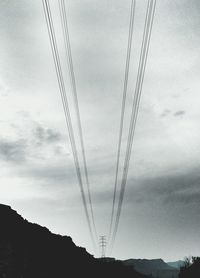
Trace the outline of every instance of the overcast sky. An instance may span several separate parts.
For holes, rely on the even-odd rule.
[[[200,209],[200,144],[200,79],[200,2],[196,0],[158,0],[139,114],[133,148],[123,209],[118,233],[113,255],[119,258],[162,258],[166,260],[180,259],[187,255],[199,255]],[[0,0],[0,157],[0,202],[9,204],[27,219],[47,227],[53,232],[70,235],[76,244],[85,246],[89,252],[93,252],[82,204],[64,117],[41,1],[9,0]],[[130,0],[67,0],[68,21],[84,137],[98,234],[107,234],[110,217],[114,178],[121,103],[130,11]],[[133,46],[122,152],[124,154],[126,143],[130,112],[147,0],[138,0],[133,39]],[[62,37],[57,1],[50,1],[52,9],[70,106],[72,114],[74,113]],[[76,133],[76,122],[73,117],[74,128]]]

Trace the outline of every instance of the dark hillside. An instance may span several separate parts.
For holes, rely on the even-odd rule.
[[[120,261],[106,262],[97,260],[84,249],[75,245],[70,237],[57,235],[50,232],[47,228],[39,226],[40,225],[30,223],[24,219],[8,206],[0,205],[0,278],[40,278],[83,277],[103,277],[144,278],[145,276],[136,272],[132,267],[124,266]]]

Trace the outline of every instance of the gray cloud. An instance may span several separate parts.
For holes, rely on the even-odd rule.
[[[43,126],[39,125],[35,128],[34,133],[34,134],[38,144],[49,143],[53,143],[57,142],[61,140],[61,135],[60,133],[49,128],[41,127]]]
[[[38,166],[32,166],[26,169],[26,171],[20,172],[22,176],[29,177],[31,177],[37,180],[46,181],[48,185],[55,185],[59,184],[60,187],[63,183],[73,184],[72,183],[73,179],[74,181],[74,177],[76,178],[74,171],[74,168],[68,166],[68,167],[61,165],[59,164],[61,163],[57,163],[56,165]]]
[[[161,115],[161,117],[165,117],[169,115],[171,111],[167,109],[165,109]]]
[[[177,202],[181,203],[184,205],[195,202],[196,198],[200,197],[199,193],[194,200],[191,197],[198,193],[199,188],[200,180],[200,174],[197,168],[193,170],[187,171],[184,173],[174,173],[163,176],[157,177],[152,177],[148,179],[142,179],[130,181],[127,187],[127,201],[131,202],[138,199],[143,202],[147,202],[158,201],[167,205],[171,205],[172,203],[177,204]]]
[[[176,112],[175,111],[174,116],[181,116],[185,114],[185,111],[183,110],[181,110]]]
[[[62,144],[56,144],[61,142],[62,137],[59,132],[50,128],[44,127],[37,123],[30,121],[29,123],[30,127],[29,130],[24,130],[24,127],[20,127],[18,124],[12,123],[10,124],[9,128],[14,131],[15,136],[14,139],[9,139],[9,137],[5,138],[0,138],[0,159],[9,162],[17,162],[21,163],[27,161],[28,158],[32,158],[40,156],[42,159],[43,151],[46,149],[41,147],[43,144],[45,148],[47,144],[52,150],[54,154],[59,155],[65,153]],[[21,137],[23,133],[23,138]]]
[[[11,141],[2,139],[0,139],[0,158],[3,160],[11,162],[15,162],[19,163],[24,161],[26,158],[26,141],[24,140]]]
[[[132,179],[128,180],[126,190],[126,204],[132,204],[136,202],[141,205],[144,203],[148,203],[157,202],[162,203],[163,206],[170,206],[173,204],[180,205],[191,205],[200,201],[199,184],[200,186],[200,174],[198,169],[193,169],[195,170],[187,171],[184,173],[177,173],[161,176],[145,178],[145,179],[141,177],[137,179]],[[112,201],[113,192],[111,187],[103,192],[98,192],[95,198],[98,203],[106,203]]]

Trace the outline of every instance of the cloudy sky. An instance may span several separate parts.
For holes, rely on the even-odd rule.
[[[187,255],[198,255],[198,246],[200,226],[200,170],[200,108],[200,77],[200,2],[196,0],[158,0],[145,78],[126,191],[119,229],[113,255],[119,258],[163,258],[167,260],[180,259]],[[42,1],[8,0],[0,0],[0,139],[0,202],[9,204],[27,219],[48,227],[51,231],[72,236],[75,243],[84,246],[93,253],[74,167],[72,154],[64,118],[42,5]],[[130,10],[130,0],[67,0],[68,21],[81,115],[97,230],[99,234],[107,234],[110,217],[114,178],[121,103]],[[123,138],[122,161],[126,144],[128,126],[144,20],[146,0],[138,0],[137,5],[126,113],[125,118],[125,130]],[[76,124],[63,44],[57,1],[50,1],[52,9],[70,106],[76,135]]]

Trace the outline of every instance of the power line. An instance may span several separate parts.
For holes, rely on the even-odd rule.
[[[127,89],[129,73],[130,58],[131,54],[132,42],[133,32],[134,22],[135,10],[136,2],[137,1],[133,0],[131,2],[131,9],[129,27],[128,43],[127,48],[126,62],[124,79],[123,92],[122,103],[121,110],[121,114],[119,131],[119,135],[117,153],[117,158],[115,176],[114,186],[114,190],[112,206],[111,218],[109,230],[109,240],[111,236],[111,235],[114,217],[114,213],[116,200],[116,196],[118,180],[119,167],[120,157],[121,151],[122,137],[124,122],[124,118],[126,101]]]
[[[61,98],[62,102],[66,121],[69,133],[69,136],[71,144],[74,161],[77,176],[80,188],[83,204],[89,230],[90,234],[94,247],[95,249],[95,243],[92,230],[91,224],[86,201],[81,174],[78,158],[77,150],[74,135],[72,124],[71,117],[68,104],[64,82],[61,66],[59,54],[57,45],[55,33],[53,23],[50,6],[48,0],[43,0],[43,7],[48,31],[50,42],[52,52],[57,76]]]
[[[127,145],[126,155],[124,165],[124,169],[122,181],[121,185],[121,189],[119,201],[117,214],[114,233],[113,236],[113,243],[114,243],[119,223],[124,194],[126,184],[129,165],[130,158],[133,139],[139,107],[139,103],[141,94],[143,81],[148,51],[151,33],[155,8],[156,1],[148,1],[148,4],[147,13],[144,32],[143,37],[143,41],[141,51],[140,60],[137,79],[135,92],[132,110],[131,121]]]
[[[88,174],[88,173],[85,150],[81,120],[79,106],[77,92],[76,82],[73,64],[72,54],[70,40],[69,31],[68,26],[66,9],[65,2],[64,0],[59,0],[59,7],[62,25],[62,26],[65,48],[68,64],[68,68],[69,70],[72,89],[75,107],[76,114],[78,125],[78,129],[81,146],[81,151],[82,153],[84,170],[86,181],[88,195],[90,210],[92,221],[93,227],[95,234],[97,240],[97,234],[95,222],[91,195],[90,188],[90,184]]]
[[[120,195],[119,199],[116,219],[112,239],[111,247],[112,249],[115,241],[119,223],[123,201],[127,179],[128,172],[131,153],[134,134],[135,132],[136,124],[138,113],[142,89],[147,59],[151,35],[155,10],[156,0],[149,0],[148,2],[144,30],[143,34],[143,38],[141,50],[137,78],[134,96],[133,104],[132,108],[131,119],[128,138],[123,172],[121,186]]]

